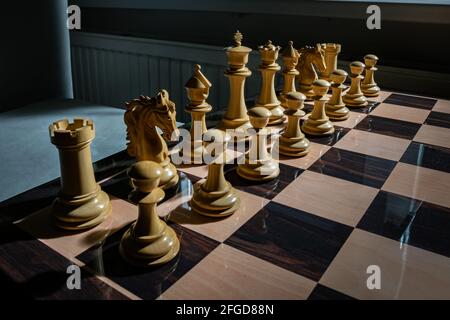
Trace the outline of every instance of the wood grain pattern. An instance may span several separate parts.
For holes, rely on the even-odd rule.
[[[421,126],[420,124],[392,119],[369,115],[361,121],[355,128],[359,130],[367,131],[391,136],[411,140],[415,135]]]
[[[335,121],[331,120],[334,125],[336,126],[348,128],[354,128],[365,116],[366,118],[366,114],[357,112],[349,111],[348,115],[349,115],[348,119],[347,119],[343,121]]]
[[[77,257],[78,259],[86,264],[88,268],[98,275],[105,276],[139,297],[145,299],[155,299],[184,275],[218,245],[218,242],[176,224],[168,224],[176,231],[181,243],[181,247],[179,255],[174,259],[161,267],[155,268],[138,268],[132,267],[125,263],[121,257],[118,250],[119,243],[123,233],[130,227],[127,226],[115,233],[107,239],[103,245],[99,247],[95,246],[89,249]]]
[[[389,176],[396,163],[397,162],[389,160],[340,149],[332,148],[311,166],[308,170],[332,176],[354,182],[366,185],[371,187],[380,188]]]
[[[414,165],[424,167],[431,169],[442,171],[450,173],[450,149],[445,148],[416,142],[411,142],[409,146],[403,155],[400,161]]]
[[[364,154],[391,160],[398,161],[402,156],[410,142],[409,140],[392,137],[375,133],[358,130],[352,130],[342,139],[334,145],[336,146],[334,147]]]
[[[450,207],[450,200],[449,196],[450,184],[450,173],[447,173],[426,168],[414,166],[400,162],[396,166],[392,173],[386,181],[382,188],[383,190],[395,193],[417,199],[422,200],[443,206]]]
[[[414,138],[414,141],[425,143],[433,145],[440,146],[450,149],[450,131],[449,129],[425,124],[420,127],[420,128]]]
[[[274,202],[270,202],[242,227],[229,238],[225,243],[238,249],[308,278],[318,281],[350,233],[353,228]]]
[[[359,221],[379,191],[374,188],[357,184],[352,182],[313,172],[305,171],[300,177],[289,185],[285,190],[272,200],[281,204],[320,216],[335,221],[354,227]]]
[[[137,208],[132,204],[111,196],[112,211],[110,216],[101,224],[93,228],[83,232],[73,232],[61,230],[54,225],[52,220],[50,207],[45,208],[20,221],[16,225],[48,246],[70,260],[80,254],[92,246],[103,243],[108,236],[133,221],[137,218]]]
[[[430,113],[430,111],[428,110],[421,109],[402,106],[386,103],[381,103],[375,110],[371,112],[371,115],[393,119],[410,122],[422,124]]]
[[[191,210],[189,203],[189,196],[186,200],[170,211],[170,220],[181,225],[186,228],[193,230],[220,242],[224,241],[237,230],[253,216],[263,207],[268,203],[268,200],[243,191],[237,190],[238,194],[241,200],[240,208],[232,215],[222,219],[212,218],[197,214]]]
[[[450,236],[448,232],[450,225],[450,209],[436,205],[387,192],[381,191],[377,196],[359,223],[358,228],[390,238],[397,241],[411,245],[450,257]]]
[[[445,100],[439,99],[435,105],[432,110],[437,112],[446,113],[450,113],[450,100]]]
[[[81,272],[81,286],[82,290],[69,290],[66,285],[68,275],[66,272],[67,267],[73,263],[51,249],[43,243],[22,231],[13,225],[3,227],[0,231],[0,271],[6,275],[13,282],[12,286],[27,297],[35,299],[125,299],[127,298],[82,268]]]
[[[436,99],[433,99],[422,97],[406,95],[401,94],[393,93],[383,102],[387,103],[406,106],[411,107],[429,110],[433,108],[433,107],[437,101]]]
[[[256,300],[306,299],[314,286],[315,282],[236,249],[222,244],[213,251],[186,275],[160,296],[160,299],[190,300],[195,299],[212,299],[245,300],[249,299]]]
[[[448,275],[450,271],[450,258],[407,245],[401,245],[396,241],[361,230],[355,229],[320,281],[321,284],[345,294],[360,299],[450,299],[450,279]],[[382,274],[380,290],[368,290],[366,283],[368,275],[366,268],[371,265],[376,265],[380,267]]]
[[[328,151],[330,147],[326,145],[315,143],[310,143],[309,152],[305,156],[299,157],[291,157],[280,155],[279,159],[280,163],[285,165],[292,166],[297,168],[306,169],[308,168]]]
[[[318,283],[320,284],[317,284],[313,291],[308,298],[308,300],[355,300],[354,298],[327,287]]]
[[[425,122],[426,124],[446,128],[450,128],[450,114],[432,111],[429,115]]]

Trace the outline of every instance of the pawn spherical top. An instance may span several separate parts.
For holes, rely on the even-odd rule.
[[[291,110],[299,110],[303,109],[304,105],[304,101],[306,100],[306,96],[302,93],[298,92],[289,92],[286,96],[286,106]]]
[[[313,88],[314,95],[318,96],[322,96],[326,95],[330,86],[330,84],[328,81],[321,79],[317,80],[315,80],[312,85],[312,90]]]
[[[248,116],[249,116],[251,125],[256,129],[262,129],[267,126],[271,113],[269,110],[263,107],[255,107],[251,109],[247,112]]]
[[[162,173],[162,167],[156,163],[151,161],[139,161],[130,167],[127,171],[129,177],[130,177],[132,185],[137,191],[149,193],[157,187],[159,183],[160,177]]]
[[[365,67],[364,63],[363,63],[359,61],[355,61],[351,63],[350,66],[351,73],[355,75],[360,75],[364,71]]]
[[[372,54],[368,54],[364,56],[364,62],[367,68],[368,67],[373,67],[377,64],[378,60],[379,60],[377,56]]]
[[[348,75],[348,74],[345,70],[339,69],[338,69],[332,72],[330,76],[332,83],[337,83],[335,84],[341,85],[346,79]]]

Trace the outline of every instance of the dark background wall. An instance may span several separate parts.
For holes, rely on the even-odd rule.
[[[66,25],[66,18],[67,0],[40,0],[38,1],[11,1],[7,4],[2,3],[2,7],[0,11],[0,37],[2,41],[2,47],[0,51],[0,111],[3,111],[45,99],[56,98],[72,98],[72,88],[68,31]]]
[[[343,17],[330,10],[326,13],[312,16],[302,13],[302,2],[294,2],[292,8],[293,12],[299,12],[299,15],[277,13],[277,1],[272,1],[273,13],[226,12],[214,10],[215,1],[211,1],[205,11],[96,7],[82,7],[83,20],[82,27],[83,31],[124,35],[225,46],[230,45],[233,32],[237,29],[244,33],[245,44],[255,49],[269,39],[282,46],[292,39],[297,46],[319,42],[336,42],[344,45],[340,60],[361,60],[366,53],[374,53],[379,56],[383,65],[393,66],[446,73],[450,73],[450,42],[446,40],[450,34],[450,15],[447,22],[442,10],[443,6],[426,6],[421,12],[421,7],[397,5],[388,9],[394,8],[397,16],[393,19],[380,3],[382,11],[382,30],[370,30],[366,28],[367,15],[364,11],[366,4],[354,16],[350,14]],[[413,7],[418,18],[416,22],[408,10],[401,10]],[[258,8],[258,1],[254,8]]]

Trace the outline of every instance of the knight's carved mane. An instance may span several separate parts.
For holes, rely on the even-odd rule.
[[[296,69],[300,71],[299,75],[297,77],[298,81],[302,79],[303,72],[302,72],[306,66],[305,65],[306,62],[308,57],[315,52],[315,47],[307,46],[305,46],[298,50],[298,51],[300,55],[297,65]]]
[[[132,156],[137,156],[137,149],[135,144],[137,143],[138,130],[142,130],[150,132],[155,130],[158,123],[156,114],[170,114],[175,112],[175,108],[176,106],[174,102],[170,101],[168,92],[165,90],[161,90],[156,97],[150,97],[141,95],[138,99],[134,99],[125,103],[127,110],[124,115],[124,120],[127,127],[126,134],[127,132],[126,139],[128,140],[127,149],[128,153]]]
[[[298,51],[300,55],[297,66],[298,68],[299,69],[303,67],[307,57],[312,53],[314,53],[315,49],[314,47],[306,46],[302,48],[298,50]]]
[[[307,46],[303,47],[300,49],[298,51],[300,55],[296,68],[300,73],[297,77],[297,80],[301,81],[304,73],[308,68],[310,68],[315,72],[314,68],[311,64],[311,66],[306,65],[306,61],[307,61],[309,56],[316,54],[317,50],[319,50],[319,53],[322,54],[323,50],[321,47],[316,47],[320,45],[316,45],[315,47],[313,46]]]

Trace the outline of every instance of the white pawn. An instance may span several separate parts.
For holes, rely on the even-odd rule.
[[[364,77],[361,75],[364,70],[365,66],[362,62],[355,61],[350,64],[351,76],[350,74],[351,84],[350,88],[343,98],[343,102],[349,107],[357,108],[358,107],[363,107],[369,105],[361,89],[361,81]]]
[[[269,120],[271,113],[267,108],[261,107],[254,107],[248,111],[250,121],[256,133],[255,135],[251,136],[251,143],[250,150],[245,155],[245,164],[239,164],[237,170],[237,174],[243,178],[248,180],[259,181],[267,181],[276,178],[280,172],[278,162],[274,160],[267,150],[267,138],[269,131],[265,128],[269,122]]]
[[[204,135],[205,144],[207,145],[205,149],[206,151],[205,157],[212,157],[206,160],[208,164],[208,172],[206,180],[200,182],[194,186],[194,193],[190,203],[192,210],[199,214],[211,217],[220,218],[233,214],[240,207],[240,200],[236,191],[225,178],[224,173],[224,165],[226,162],[226,155],[227,145],[231,138],[227,133],[217,129],[210,129]]]
[[[300,124],[300,118],[304,116],[305,112],[302,110],[304,101],[306,100],[306,96],[299,92],[291,92],[285,95],[286,101],[286,106],[289,108],[283,112],[288,118],[286,129],[279,139],[279,153],[283,155],[298,157],[306,155],[309,151],[309,141],[301,131]]]
[[[139,161],[130,167],[128,174],[131,180],[134,189],[129,195],[129,199],[138,206],[138,218],[124,234],[120,242],[119,251],[123,259],[131,265],[140,267],[147,266],[157,266],[168,262],[176,257],[180,248],[180,243],[174,230],[158,217],[156,204],[164,199],[165,194],[163,190],[158,186],[163,169],[160,165],[152,161]]]
[[[330,86],[329,82],[321,79],[322,80],[315,80],[312,85],[312,89],[314,93],[313,100],[314,98],[314,106],[312,111],[302,125],[302,129],[305,133],[316,136],[320,136],[329,135],[334,133],[334,126],[326,115],[325,110],[325,104],[328,100],[327,95],[328,90]]]
[[[377,84],[374,80],[374,73],[377,69],[378,70],[375,66],[376,65],[378,61],[378,57],[372,54],[369,54],[364,57],[365,64],[366,66],[365,77],[361,85],[361,87],[363,94],[367,97],[375,97],[379,95],[380,89],[377,85]]]
[[[332,94],[330,100],[326,104],[326,109],[325,107],[326,114],[331,120],[338,121],[346,120],[349,116],[349,109],[345,105],[342,98],[342,93],[346,86],[342,84],[345,80],[348,74],[343,70],[338,69],[333,71],[330,75],[330,79],[332,80],[331,89],[332,87]]]

